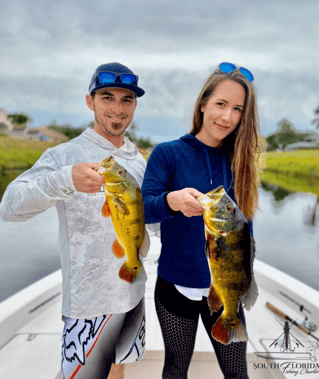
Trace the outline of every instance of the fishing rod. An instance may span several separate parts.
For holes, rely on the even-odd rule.
[[[267,308],[274,312],[276,314],[280,316],[290,322],[296,326],[302,331],[306,334],[309,335],[319,341],[319,338],[318,338],[311,333],[310,330],[303,325],[299,324],[295,321],[293,320],[286,314],[274,306],[269,302],[266,302],[266,304]]]
[[[306,312],[310,314],[311,314],[311,311],[306,308],[305,306],[299,303],[294,299],[289,296],[283,292],[281,291],[279,291],[280,294],[285,297],[289,300],[295,304],[299,307],[300,312]],[[306,321],[308,319],[307,315],[306,317]]]

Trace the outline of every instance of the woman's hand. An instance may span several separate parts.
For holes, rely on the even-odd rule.
[[[180,211],[187,217],[199,216],[204,213],[204,209],[196,198],[203,194],[194,188],[185,188],[178,191],[169,192],[167,196],[167,201],[170,208],[174,211]]]

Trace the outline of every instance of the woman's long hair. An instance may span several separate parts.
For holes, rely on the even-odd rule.
[[[203,122],[203,113],[200,109],[205,105],[219,83],[227,79],[239,83],[244,87],[246,94],[245,103],[240,122],[234,131],[223,140],[222,148],[230,154],[231,165],[234,181],[234,190],[236,202],[243,213],[248,220],[252,219],[255,212],[258,207],[258,184],[256,164],[256,153],[261,152],[264,146],[257,146],[262,144],[263,138],[260,133],[258,114],[256,100],[256,93],[253,84],[247,80],[243,74],[237,69],[229,73],[224,73],[218,68],[207,80],[202,89],[195,104],[193,119],[193,123],[190,134],[196,135],[201,129]]]

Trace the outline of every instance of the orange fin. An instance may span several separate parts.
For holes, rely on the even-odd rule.
[[[102,216],[106,218],[110,216],[111,215],[111,211],[107,201],[106,200],[102,208]]]
[[[211,313],[218,312],[222,305],[222,302],[220,298],[216,292],[214,287],[211,284],[210,287],[209,294],[207,300],[209,308],[211,312]]]
[[[133,279],[134,271],[127,266],[126,261],[121,267],[119,271],[119,277],[123,280],[127,282],[132,283]]]
[[[224,325],[222,321],[222,317],[220,316],[215,323],[212,328],[212,329],[211,333],[213,338],[218,341],[225,345],[229,343],[230,333],[226,327]]]
[[[215,323],[212,328],[212,332],[211,333],[213,338],[218,341],[224,344],[228,344],[234,342],[244,341],[248,341],[248,337],[245,325],[240,317],[232,321],[232,325],[227,327],[227,321],[223,320],[223,316],[220,316]]]
[[[120,244],[117,239],[115,239],[112,246],[112,250],[114,254],[117,258],[121,258],[125,255],[125,251],[123,247]]]

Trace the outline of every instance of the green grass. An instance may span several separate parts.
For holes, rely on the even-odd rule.
[[[38,160],[41,155],[47,148],[57,145],[54,143],[42,141],[38,141],[22,140],[17,138],[0,135],[0,170],[21,169],[28,169]]]
[[[280,173],[288,175],[301,176],[308,177],[306,176],[319,177],[319,150],[300,150],[293,152],[267,152],[265,155],[265,170]]]
[[[310,193],[314,194],[319,198],[319,178],[312,176],[305,177],[282,174],[277,172],[272,172],[267,170],[263,172],[262,177],[262,181],[278,186],[288,191],[297,192]]]
[[[39,141],[22,140],[17,138],[0,135],[0,172],[4,170],[21,169],[27,169],[31,167],[40,157],[45,150],[50,147],[56,146],[56,144],[51,142]],[[140,148],[138,149],[147,161],[151,151]]]

